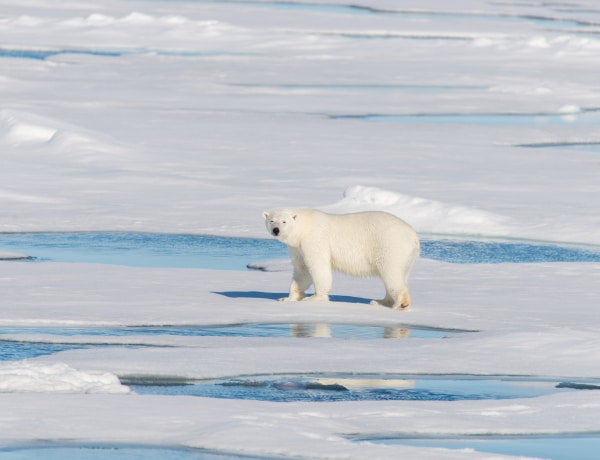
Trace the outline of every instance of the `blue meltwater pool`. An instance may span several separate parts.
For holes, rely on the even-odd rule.
[[[288,258],[287,247],[274,239],[240,238],[199,235],[142,233],[138,232],[58,232],[54,233],[10,233],[0,234],[0,251],[25,254],[37,261],[100,263],[147,267],[224,269],[245,270],[248,265],[259,261]],[[453,263],[502,263],[506,262],[523,263],[546,262],[600,262],[600,248],[519,241],[439,239],[423,238],[421,257]]]
[[[565,383],[558,380],[539,379],[533,378],[460,376],[456,375],[358,375],[354,374],[340,375],[306,374],[308,375],[261,375],[205,381],[192,381],[167,379],[149,376],[145,377],[135,376],[121,378],[122,383],[129,385],[134,392],[141,394],[155,394],[175,396],[193,396],[230,399],[243,399],[279,402],[310,401],[315,402],[385,400],[444,401],[530,398],[562,392],[574,392],[578,383],[574,382]]]

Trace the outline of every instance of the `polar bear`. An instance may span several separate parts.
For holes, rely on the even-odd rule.
[[[293,265],[293,277],[288,296],[278,300],[293,301],[305,299],[305,290],[313,283],[316,293],[305,300],[328,301],[332,283],[332,270],[355,276],[377,276],[381,278],[387,291],[383,300],[373,300],[371,304],[382,305],[405,311],[409,309],[410,301],[407,279],[410,271],[419,254],[420,246],[417,234],[406,222],[389,213],[377,211],[360,212],[348,214],[329,214],[313,209],[285,209],[262,213],[267,229],[271,235],[288,246]]]

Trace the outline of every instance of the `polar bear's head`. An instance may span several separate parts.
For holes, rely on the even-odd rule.
[[[286,244],[291,242],[293,235],[293,231],[295,227],[296,216],[294,212],[289,210],[279,210],[270,212],[266,211],[262,213],[265,220],[266,227],[270,234]]]

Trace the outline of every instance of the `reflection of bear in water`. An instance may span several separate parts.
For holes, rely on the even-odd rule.
[[[400,310],[407,310],[411,302],[407,284],[408,275],[419,254],[419,240],[414,230],[402,220],[388,213],[375,211],[335,215],[310,209],[284,210],[262,213],[269,233],[288,246],[294,269],[292,282],[288,297],[279,300],[295,301],[304,299],[306,289],[313,283],[315,288],[315,294],[305,300],[327,301],[332,284],[332,270],[355,276],[379,276],[385,285],[386,295],[382,300],[375,300],[370,303],[388,306]]]
[[[299,323],[297,324],[291,324],[291,336],[297,338],[329,338],[333,337],[331,325],[324,323],[317,323],[313,324],[305,323]],[[386,326],[382,328],[377,328],[377,330],[381,329],[381,336],[376,336],[373,338],[393,338],[402,339],[410,337],[410,329],[406,328]],[[357,336],[352,338],[357,338],[361,336],[357,332]]]

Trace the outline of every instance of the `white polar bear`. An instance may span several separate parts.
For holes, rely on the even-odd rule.
[[[409,273],[419,254],[420,246],[418,236],[410,226],[399,218],[386,212],[373,211],[334,215],[311,209],[264,211],[263,216],[269,233],[288,246],[293,265],[293,277],[288,297],[278,300],[295,301],[305,299],[305,290],[314,283],[315,294],[305,300],[328,301],[332,283],[332,270],[355,276],[379,276],[385,285],[386,295],[382,300],[373,300],[370,304],[378,304],[405,311],[409,309],[410,299],[407,283]]]

